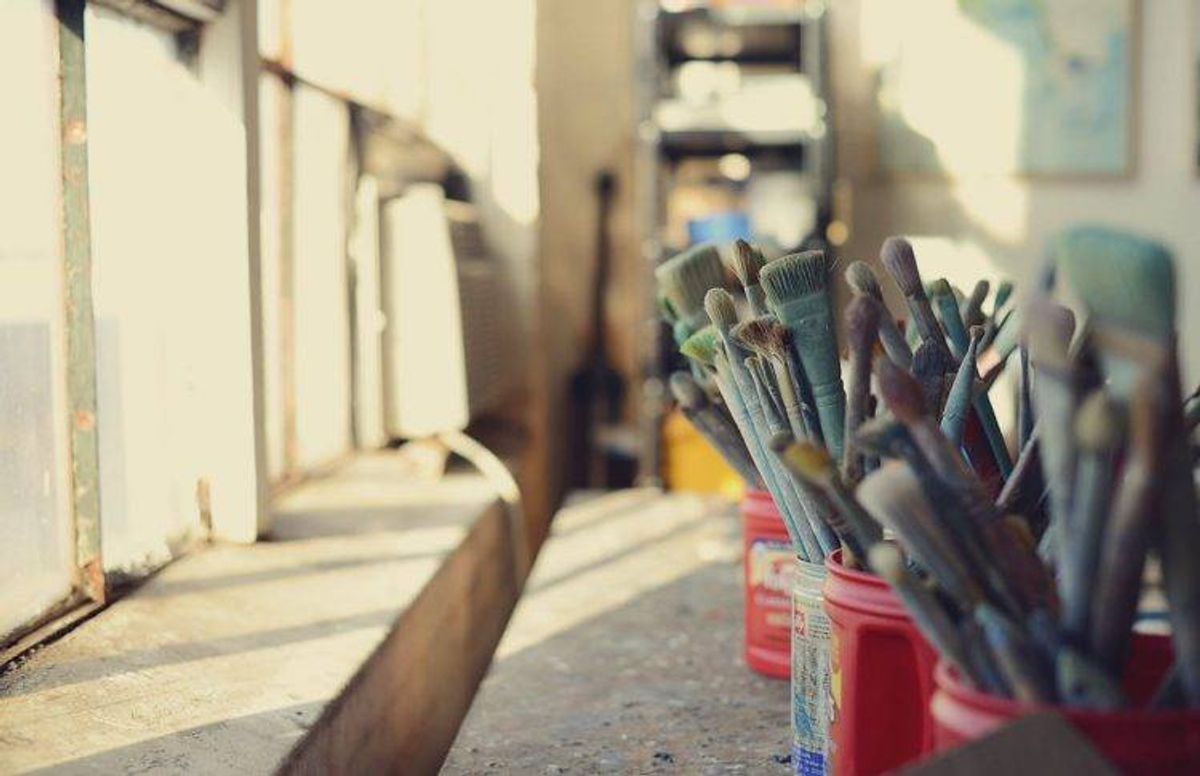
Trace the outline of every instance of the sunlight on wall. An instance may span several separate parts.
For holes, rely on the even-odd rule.
[[[923,0],[918,7],[889,0],[866,0],[863,4],[863,51],[867,63],[879,65],[891,58],[903,40],[903,67],[897,72],[883,71],[880,87],[881,106],[934,146],[942,167],[949,173],[1002,173],[1016,165],[1021,137],[1023,70],[1019,57],[1009,46],[966,18],[955,0]]]
[[[254,515],[256,506],[246,233],[245,138],[242,126],[176,57],[172,37],[104,10],[90,7],[87,15],[89,135],[104,558],[108,568],[139,568],[160,563],[172,554],[176,542],[199,530],[197,491],[202,479],[211,487],[213,514]]]
[[[349,119],[346,104],[314,89],[299,84],[295,89],[295,115],[293,217],[293,269],[295,402],[297,464],[304,469],[326,464],[349,451],[351,444],[351,420],[349,294],[346,255],[348,227],[345,214],[350,182],[346,173],[349,150]]]
[[[15,120],[5,122],[5,142],[0,144],[0,307],[0,457],[0,627],[0,637],[63,598],[70,588],[73,553],[70,515],[64,374],[65,365],[60,230],[57,28],[50,2],[0,3],[0,103]]]

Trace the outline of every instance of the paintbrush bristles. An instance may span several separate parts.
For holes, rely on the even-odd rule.
[[[760,273],[759,278],[768,300],[773,307],[778,307],[797,297],[805,296],[826,290],[828,284],[829,264],[824,254],[820,251],[807,251],[782,257],[766,265]]]
[[[735,243],[730,265],[733,272],[743,287],[755,285],[759,282],[759,274],[765,262],[761,253],[747,242],[739,238]]]
[[[764,316],[741,322],[731,329],[730,333],[734,340],[747,349],[757,354],[774,356],[773,349],[773,320]]]
[[[713,366],[714,358],[720,349],[720,341],[716,330],[711,326],[707,326],[693,334],[680,345],[680,352],[686,357],[706,366]]]
[[[1102,227],[1073,228],[1059,238],[1056,248],[1058,262],[1073,288],[1096,320],[1119,325],[1151,337],[1164,338],[1174,331],[1175,305],[1174,267],[1170,254],[1162,244]]]
[[[880,255],[881,261],[904,295],[911,297],[924,295],[924,289],[912,247],[908,240],[902,237],[889,237],[883,244]]]
[[[706,244],[694,247],[666,260],[655,269],[655,275],[660,287],[678,315],[696,327],[703,325],[704,297],[709,289],[722,286],[724,281],[723,268],[719,254],[714,246]]]
[[[881,314],[879,303],[873,297],[860,295],[852,299],[845,309],[844,313],[848,344],[851,353],[870,353],[878,336]]]
[[[882,289],[877,277],[871,267],[861,260],[856,260],[849,265],[844,274],[847,283],[856,294],[868,296],[883,304]]]
[[[969,297],[962,305],[962,317],[964,322],[968,327],[982,324],[984,320],[982,307],[990,289],[990,283],[984,279],[978,280]]]
[[[704,309],[713,325],[720,331],[727,332],[738,323],[738,316],[735,303],[731,294],[726,289],[713,287],[709,289],[705,294],[703,299]]]

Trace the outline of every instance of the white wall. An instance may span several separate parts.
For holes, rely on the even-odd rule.
[[[979,268],[970,257],[988,257],[998,271],[1020,278],[1040,255],[1047,238],[1066,226],[1083,221],[1104,222],[1162,240],[1176,252],[1179,281],[1184,381],[1193,386],[1200,378],[1200,227],[1200,182],[1195,171],[1197,110],[1197,12],[1195,0],[1156,0],[1140,3],[1140,29],[1136,37],[1134,173],[1126,179],[1076,180],[1023,179],[1004,176],[977,176],[954,181],[914,178],[887,181],[876,173],[871,102],[872,74],[864,56],[862,36],[869,0],[844,0],[832,4],[832,28],[839,166],[852,199],[851,238],[842,255],[874,259],[883,238],[893,233],[950,237],[963,252],[945,260],[950,274],[977,275]],[[997,94],[997,118],[1010,109]],[[990,84],[980,82],[979,89],[988,91]],[[962,78],[972,77],[965,66]]]

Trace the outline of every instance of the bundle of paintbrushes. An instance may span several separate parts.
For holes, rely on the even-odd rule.
[[[843,311],[848,359],[844,381],[834,321],[832,263],[818,251],[793,254],[767,263],[760,252],[741,240],[733,247],[731,268],[743,292],[739,301],[725,287],[721,258],[713,246],[700,246],[670,259],[658,268],[660,307],[683,354],[691,360],[692,372],[673,374],[670,385],[685,414],[751,486],[768,490],[779,508],[800,559],[818,562],[840,546],[846,565],[860,568],[882,531],[852,493],[861,478],[879,466],[878,452],[857,443],[857,430],[876,414],[877,402],[871,391],[871,362],[877,341],[892,361],[910,370],[920,380],[924,405],[947,425],[949,437],[983,470],[1002,480],[1012,466],[985,389],[1016,347],[1015,324],[1007,303],[1012,286],[998,288],[990,315],[983,310],[990,287],[982,282],[963,300],[943,280],[932,287],[936,311],[919,276],[909,244],[896,239],[885,246],[884,263],[909,302],[915,342],[911,344],[887,310],[876,274],[860,261],[848,266],[845,277],[856,295]],[[975,362],[985,357],[991,373],[978,379]]]
[[[1164,249],[1150,243],[1092,228],[1072,232],[1057,243],[1043,285],[1018,307],[1011,303],[1011,285],[1000,285],[986,314],[989,287],[981,282],[965,297],[941,279],[926,286],[907,240],[886,240],[880,260],[906,302],[909,325],[901,331],[887,311],[878,279],[868,265],[854,261],[844,273],[854,295],[844,311],[848,365],[845,382],[834,330],[830,264],[820,252],[794,254],[768,263],[749,244],[737,244],[732,268],[745,293],[741,305],[723,288],[720,259],[714,248],[698,248],[666,262],[658,271],[664,308],[694,372],[673,377],[675,392],[699,427],[714,426],[701,412],[722,417],[722,433],[705,432],[752,485],[766,487],[778,505],[800,558],[816,561],[840,546],[847,566],[867,565],[890,582],[924,634],[965,680],[988,692],[1028,701],[1113,709],[1124,704],[1118,680],[1129,652],[1147,555],[1158,554],[1171,614],[1176,664],[1156,703],[1200,705],[1200,526],[1189,436],[1200,415],[1200,400],[1180,398],[1175,343],[1172,261]],[[1014,352],[1020,363],[1014,463],[987,393]],[[1058,275],[1086,308],[1089,325],[1076,337],[1074,314],[1049,296]],[[883,526],[897,543],[881,542]]]
[[[869,550],[869,566],[892,584],[924,634],[965,680],[988,692],[1032,703],[1055,703],[1101,710],[1125,707],[1119,681],[1129,657],[1147,557],[1158,555],[1170,613],[1176,664],[1154,702],[1161,706],[1200,706],[1200,527],[1184,403],[1180,395],[1175,345],[1173,264],[1167,251],[1154,243],[1096,228],[1072,230],[1055,243],[1047,285],[1022,304],[1020,427],[1022,450],[998,497],[993,500],[963,454],[957,413],[944,408],[939,422],[914,354],[910,373],[886,355],[875,360],[876,381],[891,418],[871,421],[857,431],[856,445],[890,459],[862,482],[855,495],[868,512],[891,530],[901,548],[881,543]],[[945,344],[961,359],[950,393],[961,390],[986,429],[988,423],[973,384],[980,382],[982,328],[959,333],[943,287],[934,290],[942,318],[920,312],[923,287],[911,273],[906,286],[923,349]],[[1049,295],[1056,275],[1087,310],[1087,327],[1075,338],[1074,316]],[[890,242],[884,256],[888,269],[903,251]]]

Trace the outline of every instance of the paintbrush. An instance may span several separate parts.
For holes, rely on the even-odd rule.
[[[976,360],[983,331],[981,327],[975,326],[970,329],[968,345],[956,373],[944,405],[940,426],[943,433],[954,446],[961,448],[963,440],[963,434],[971,402],[976,376]]]
[[[1108,508],[1113,482],[1113,456],[1120,442],[1122,430],[1117,410],[1103,392],[1097,391],[1088,396],[1081,405],[1075,419],[1075,436],[1079,451],[1075,479],[1075,489],[1071,521],[1074,531],[1070,542],[1061,553],[1058,579],[1060,599],[1062,603],[1064,629],[1071,642],[1085,651],[1091,647],[1088,643],[1091,601],[1108,514]]]
[[[1159,543],[1166,596],[1169,603],[1174,647],[1189,705],[1200,706],[1200,522],[1197,518],[1197,499],[1179,398],[1178,368],[1174,356],[1176,352],[1174,266],[1166,247],[1145,239],[1097,227],[1083,227],[1068,231],[1058,241],[1056,253],[1060,267],[1089,311],[1093,330],[1121,329],[1162,343],[1172,355],[1162,381],[1167,396],[1163,463],[1160,474],[1158,507],[1165,522]],[[1113,396],[1127,402],[1143,369],[1136,360],[1101,345],[1097,351]]]
[[[944,351],[943,360],[949,363],[952,359],[946,344],[943,332],[938,323],[920,275],[911,244],[903,237],[890,237],[883,243],[880,256],[882,264],[891,276],[904,296],[910,312],[910,320],[916,327],[922,341],[936,343],[932,346]]]
[[[820,429],[820,425],[811,388],[804,374],[794,347],[790,330],[776,320],[772,319],[773,338],[778,342],[778,347],[787,353],[786,364],[788,369],[790,381],[796,392],[796,399],[801,411],[808,439],[823,445],[824,439]]]
[[[759,280],[759,274],[765,263],[762,253],[745,241],[740,239],[735,242],[730,264],[730,268],[743,288],[747,300],[754,316],[762,316],[767,314],[766,299]]]
[[[1035,424],[1032,402],[1031,385],[1032,382],[1028,349],[1024,344],[1018,346],[1020,377],[1018,399],[1018,449],[1023,449],[1027,442]]]
[[[763,484],[743,439],[732,419],[713,405],[704,391],[690,373],[678,371],[671,374],[669,381],[671,391],[685,416],[706,440],[739,475],[749,488],[761,488]]]
[[[1073,435],[1061,431],[1073,428],[1075,411],[1081,388],[1080,375],[1068,352],[1075,325],[1073,312],[1040,296],[1034,296],[1027,305],[1025,326],[1031,367],[1037,372],[1031,388],[1032,401],[1042,424],[1053,432],[1046,434],[1039,447],[1042,473],[1049,495],[1050,526],[1045,539],[1047,550],[1066,545],[1070,535],[1070,517],[1076,453]],[[1053,552],[1046,552],[1047,557],[1054,557]]]
[[[836,550],[839,545],[837,537],[829,525],[829,512],[828,505],[815,497],[812,491],[801,482],[796,482],[777,455],[771,455],[773,465],[780,471],[779,480],[786,492],[785,496],[793,505],[793,512],[807,521],[808,528],[819,545],[820,553],[817,557],[822,558]],[[772,441],[781,438],[789,442],[794,439],[781,415],[777,414],[765,399],[765,388],[761,379],[761,369],[751,368],[752,378],[762,404],[766,430],[766,449],[771,452]],[[752,356],[746,359],[749,367],[758,357]]]
[[[919,387],[914,378],[885,359],[876,359],[876,372],[879,389],[885,403],[896,418],[907,426],[917,446],[928,459],[939,477],[955,495],[965,516],[973,522],[976,530],[982,535],[988,553],[1006,572],[1013,591],[1017,592],[1025,611],[1041,607],[1056,609],[1053,586],[1045,568],[1036,557],[1023,551],[1003,529],[993,504],[982,484],[969,470],[955,449],[924,410]]]
[[[711,338],[702,339],[697,345],[702,348],[701,357],[707,353],[716,366],[722,393],[762,478],[785,522],[797,553],[807,560],[818,560],[822,557],[819,544],[807,524],[807,519],[778,463],[767,447],[769,436],[763,411],[752,377],[745,369],[744,362],[747,354],[731,336],[731,328],[739,322],[732,297],[725,289],[713,288],[706,295],[704,305],[711,322]],[[712,354],[721,347],[725,350],[714,358]]]
[[[1041,431],[1039,425],[1031,434],[1029,440],[1019,455],[1012,472],[996,500],[997,511],[1005,514],[1014,512],[1024,514],[1029,514],[1035,511],[1042,499],[1044,488],[1044,481],[1041,475],[1040,452],[1040,441]]]
[[[837,525],[831,524],[844,545],[851,548],[856,557],[865,559],[865,553],[874,544],[882,540],[882,529],[860,504],[847,483],[841,478],[833,461],[825,448],[806,442],[793,442],[777,437],[773,442],[773,447],[789,470],[798,477],[820,489],[837,510]]]
[[[786,256],[771,262],[763,268],[759,276],[770,306],[781,323],[789,329],[805,375],[811,388],[823,438],[830,452],[837,458],[841,457],[846,402],[842,383],[829,287],[829,263],[820,251],[812,251]]]
[[[1054,682],[1051,676],[1051,670],[1030,638],[1024,631],[997,609],[982,602],[973,612],[975,620],[980,626],[1002,673],[1012,691],[1013,697],[1022,702],[1030,704],[1042,704],[1051,702],[1055,698]]]
[[[926,340],[920,343],[914,353],[911,372],[920,386],[925,408],[932,416],[939,416],[942,411],[945,384],[944,379],[947,369],[954,369],[952,361],[944,360],[949,357],[944,354],[944,350],[939,348],[930,341]]]
[[[751,351],[752,355],[745,361],[746,367],[758,380],[762,388],[761,398],[765,401],[763,410],[770,409],[774,416],[786,420],[786,413],[781,392],[775,380],[774,374],[766,360]]]
[[[983,684],[983,679],[975,675],[962,638],[952,619],[932,592],[919,580],[912,575],[905,566],[902,554],[895,546],[880,542],[870,548],[868,558],[871,569],[888,582],[904,603],[919,631],[952,666],[965,678],[979,684]]]
[[[1007,311],[990,339],[986,337],[981,344],[981,351],[978,361],[978,367],[981,379],[989,384],[995,380],[998,373],[1003,370],[1008,358],[1019,344],[1019,337],[1021,330],[1022,311],[1018,307]]]
[[[905,369],[910,369],[912,358],[912,351],[904,335],[900,330],[886,305],[879,282],[874,272],[864,261],[854,261],[847,268],[844,274],[846,281],[856,295],[870,297],[876,301],[880,309],[878,333],[883,349],[890,359]]]
[[[913,472],[904,463],[889,461],[861,481],[856,493],[859,501],[869,514],[895,534],[910,555],[931,574],[941,588],[965,611],[971,610],[984,596],[976,579],[947,535],[940,529],[934,511]]]
[[[938,279],[932,285],[932,301],[941,314],[941,321],[950,343],[950,349],[956,359],[961,359],[969,346],[969,334],[960,317],[959,307],[949,283],[944,279]],[[999,468],[1001,476],[1006,478],[1012,470],[1012,464],[1003,435],[991,404],[985,392],[973,396],[972,406],[976,413],[995,463]]]
[[[1013,283],[1008,280],[1002,280],[998,285],[993,300],[993,305],[991,318],[995,320],[1009,299],[1014,289]]]
[[[765,359],[772,369],[779,387],[779,391],[789,425],[794,436],[799,439],[807,438],[809,434],[801,407],[797,389],[792,380],[792,372],[789,368],[790,352],[789,343],[777,335],[778,330],[773,324],[774,319],[769,316],[761,316],[751,320],[740,322],[731,331],[732,336],[744,347]]]
[[[982,326],[985,322],[986,318],[983,312],[982,307],[990,289],[990,283],[985,279],[980,279],[974,286],[971,293],[962,304],[960,310],[962,320],[967,328],[975,326]]]
[[[1104,535],[1094,590],[1091,599],[1090,642],[1096,659],[1116,675],[1125,664],[1141,591],[1146,555],[1150,547],[1153,533],[1161,524],[1161,518],[1152,507],[1156,492],[1154,483],[1162,463],[1164,424],[1163,399],[1159,380],[1152,378],[1142,381],[1135,391],[1131,405],[1129,449],[1114,499],[1108,530]]]
[[[680,320],[694,333],[708,323],[704,308],[704,297],[709,289],[722,286],[724,279],[722,263],[717,248],[709,244],[702,244],[689,249],[666,260],[654,270],[659,287]]]
[[[860,481],[864,473],[864,458],[856,449],[854,436],[867,414],[867,403],[870,395],[871,363],[874,345],[878,335],[881,316],[879,304],[872,297],[858,295],[845,308],[845,325],[849,354],[849,373],[843,441],[842,474],[851,486]]]

